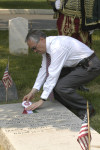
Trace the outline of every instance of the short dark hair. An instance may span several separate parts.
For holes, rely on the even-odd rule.
[[[25,41],[26,42],[29,40],[35,41],[37,44],[39,42],[40,38],[41,37],[45,39],[46,38],[46,34],[42,31],[38,30],[30,30],[27,35]]]

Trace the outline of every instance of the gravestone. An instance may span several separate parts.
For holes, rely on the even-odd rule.
[[[17,100],[18,98],[17,91],[14,81],[12,85],[12,86],[8,88],[8,98],[7,99],[10,100]],[[3,81],[0,81],[0,101],[2,101],[6,100],[6,89],[4,86],[5,85],[1,82]]]
[[[23,110],[22,104],[21,103],[11,104],[0,105],[0,129],[1,127],[0,134],[0,143],[3,147],[4,145],[5,150],[83,150],[77,141],[77,137],[78,137],[82,122],[82,120],[80,119],[74,114],[65,107],[58,102],[54,100],[52,101],[45,101],[41,107],[37,109],[37,113],[27,114],[22,114]],[[99,147],[100,145],[100,134],[91,128],[92,141],[91,142],[91,150],[99,150],[100,148],[97,149],[96,146]]]
[[[14,18],[10,20],[9,21],[9,50],[11,54],[28,54],[28,47],[26,43],[25,44],[25,39],[28,32],[28,20],[24,18],[20,17],[15,17],[17,18]]]

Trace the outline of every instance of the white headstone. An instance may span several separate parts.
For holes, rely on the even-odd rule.
[[[26,43],[25,44],[25,39],[28,32],[28,20],[24,18],[20,17],[16,17],[18,18],[14,18],[10,20],[9,21],[9,50],[11,54],[28,54],[28,47]]]

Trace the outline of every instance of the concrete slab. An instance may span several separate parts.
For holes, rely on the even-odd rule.
[[[46,101],[41,108],[37,109],[37,113],[29,114],[22,114],[23,110],[23,108],[20,103],[14,104],[10,104],[0,105],[0,128],[1,126],[0,135],[0,145],[4,145],[2,146],[7,150],[58,150],[81,150],[81,148],[78,142],[77,141],[78,133],[79,133],[82,121],[71,112],[62,105],[59,103],[55,101]],[[91,146],[91,150],[95,150],[100,149],[100,136],[97,132],[92,129],[91,128],[92,139]]]

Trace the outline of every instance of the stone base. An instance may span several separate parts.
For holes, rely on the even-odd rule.
[[[16,86],[14,83],[14,81],[12,85],[9,89],[8,87],[8,97],[7,95],[8,98],[7,99],[10,100],[17,100],[18,98]],[[2,101],[6,100],[6,92],[6,88],[5,88],[3,83],[2,82],[1,80],[0,82],[0,101]]]
[[[59,103],[55,101],[48,101],[43,104],[41,108],[37,109],[37,113],[29,114],[22,114],[23,110],[23,108],[20,103],[16,104],[9,104],[1,105],[0,108],[0,128],[1,126],[0,135],[0,144],[4,145],[5,150],[82,150],[78,142],[77,143],[77,139],[81,126],[82,120],[80,119],[65,107]],[[91,128],[92,141],[91,142],[91,150],[97,150],[97,146],[100,146],[100,135],[96,131]]]

